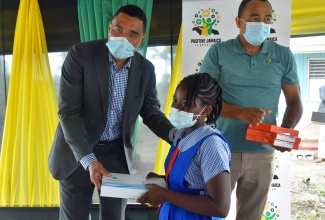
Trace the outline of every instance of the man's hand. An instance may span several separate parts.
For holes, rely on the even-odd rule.
[[[251,107],[249,108],[241,108],[239,112],[239,119],[245,122],[254,126],[256,126],[260,124],[264,120],[264,116],[271,113],[271,110],[266,110],[259,108],[255,107]]]
[[[100,162],[96,161],[94,161],[90,163],[88,167],[90,174],[90,178],[91,182],[95,185],[98,190],[102,189],[101,188],[101,185],[102,175],[109,176],[111,176],[111,173],[110,173],[102,166]]]
[[[289,152],[293,149],[289,148],[276,146],[272,146],[273,148],[283,153],[284,152]]]

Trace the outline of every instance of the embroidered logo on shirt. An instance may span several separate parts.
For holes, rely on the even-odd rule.
[[[269,65],[272,63],[272,60],[270,59],[264,61]]]

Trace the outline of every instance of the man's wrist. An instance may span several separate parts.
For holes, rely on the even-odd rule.
[[[90,154],[85,156],[81,159],[79,161],[81,165],[82,165],[85,170],[87,170],[90,163],[95,162],[93,161],[97,161],[97,159],[93,153]]]

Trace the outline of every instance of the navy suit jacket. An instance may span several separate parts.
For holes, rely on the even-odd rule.
[[[106,125],[107,118],[109,90],[109,73],[108,50],[106,46],[107,39],[93,41],[77,44],[71,48],[63,64],[60,84],[59,113],[60,120],[58,125],[49,157],[49,169],[53,177],[59,180],[64,179],[80,166],[79,160],[92,152],[92,145],[98,142],[100,137],[103,132]],[[157,97],[156,82],[154,67],[151,62],[144,58],[136,51],[132,59],[128,79],[123,109],[122,122],[124,148],[129,170],[131,172],[132,162],[132,155],[133,147],[131,142],[137,117],[140,115],[147,126],[158,136],[169,142],[168,138],[169,132],[173,127],[172,125],[161,111],[159,101]]]

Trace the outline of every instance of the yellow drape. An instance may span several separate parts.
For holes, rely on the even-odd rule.
[[[56,126],[58,122],[56,98],[49,64],[47,47],[41,15],[37,0],[21,0],[20,3],[16,25],[14,41],[12,66],[11,71],[8,98],[0,159],[0,206],[5,207],[32,207],[55,206],[59,206],[58,189],[58,184],[49,174],[47,160]]]
[[[321,34],[325,34],[325,0],[292,0],[292,9],[291,16],[292,20],[291,27],[291,35],[300,35]]]
[[[182,77],[182,28],[180,28],[180,30],[177,47],[174,64],[171,77],[169,88],[167,96],[165,109],[164,112],[167,117],[169,115],[174,93],[177,86],[180,81],[181,81]],[[168,143],[161,139],[160,139],[158,144],[158,148],[155,165],[154,170],[154,172],[163,175],[165,174],[164,167],[164,162],[169,150],[170,146]]]

